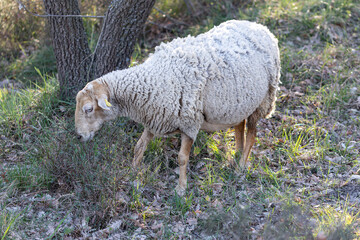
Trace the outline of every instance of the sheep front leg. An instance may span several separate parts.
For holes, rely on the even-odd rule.
[[[182,133],[181,138],[181,147],[178,155],[178,159],[180,168],[179,184],[177,185],[175,189],[178,195],[183,196],[185,192],[187,184],[187,181],[186,170],[188,162],[192,144],[193,144],[193,140],[189,137],[186,134]]]
[[[154,135],[148,130],[146,129],[144,129],[144,131],[141,136],[136,145],[134,151],[134,158],[132,164],[134,167],[138,167],[143,157],[143,156],[148,144],[152,139]]]

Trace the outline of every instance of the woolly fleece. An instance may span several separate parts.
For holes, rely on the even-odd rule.
[[[217,124],[233,126],[238,124],[258,110],[260,117],[265,117],[273,111],[277,86],[279,82],[280,72],[279,52],[276,39],[266,27],[252,22],[232,20],[224,23],[203,34],[193,37],[179,38],[156,47],[155,51],[143,64],[124,70],[115,71],[105,75],[96,80],[108,86],[109,90],[109,100],[114,106],[111,114],[129,117],[135,121],[141,123],[155,135],[165,135],[180,130],[195,140],[198,133],[204,123]]]

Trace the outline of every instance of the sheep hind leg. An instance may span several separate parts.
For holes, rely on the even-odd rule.
[[[133,167],[138,167],[143,157],[145,151],[149,142],[151,141],[154,136],[149,130],[145,129],[141,136],[136,145],[134,149],[134,158],[132,163]]]
[[[236,147],[236,151],[237,151],[241,150],[239,151],[243,152],[244,148],[245,136],[245,129],[246,119],[244,119],[239,125],[235,126],[235,135]]]
[[[247,161],[251,151],[252,146],[253,146],[256,141],[256,135],[257,129],[256,131],[256,126],[258,119],[253,115],[251,115],[248,119],[247,127],[246,140],[244,150],[240,160],[240,162],[239,164],[241,168],[245,168],[247,165]]]
[[[187,168],[190,153],[193,142],[193,140],[189,137],[186,134],[182,133],[181,138],[181,147],[178,156],[178,158],[180,170],[179,182],[175,189],[177,193],[179,196],[183,196],[185,192],[187,184],[186,168]]]

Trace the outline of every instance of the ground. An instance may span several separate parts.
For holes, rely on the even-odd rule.
[[[73,125],[74,103],[65,102],[55,97],[58,86],[56,78],[41,74],[43,84],[31,89],[14,79],[2,81],[0,96],[1,147],[0,210],[0,229],[3,239],[231,239],[359,239],[360,179],[360,70],[360,39],[359,33],[360,5],[355,1],[276,1],[248,4],[215,20],[208,18],[184,31],[196,35],[229,18],[249,19],[267,25],[279,40],[282,63],[282,75],[276,110],[272,117],[259,121],[257,139],[250,158],[250,167],[239,171],[228,165],[231,158],[239,159],[240,153],[234,152],[234,130],[209,134],[201,132],[192,149],[188,171],[188,188],[184,197],[178,196],[174,190],[178,179],[177,153],[180,147],[179,136],[154,139],[149,145],[140,169],[131,168],[133,149],[143,129],[141,125],[124,118],[105,124],[94,141],[84,144],[77,142]],[[161,37],[173,38],[159,24],[154,27]],[[141,49],[142,53],[152,51]]]

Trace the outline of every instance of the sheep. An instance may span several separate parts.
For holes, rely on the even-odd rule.
[[[139,123],[143,124],[144,130],[134,149],[133,167],[138,167],[149,142],[155,136],[164,136],[175,133],[181,133],[181,145],[178,157],[180,169],[179,183],[176,188],[178,194],[183,195],[187,185],[186,170],[192,145],[200,129],[209,132],[225,130],[231,127],[235,128],[235,149],[242,152],[239,166],[245,167],[252,147],[255,142],[257,121],[261,118],[270,117],[274,110],[280,75],[280,59],[277,39],[266,27],[256,23],[246,21],[230,20],[196,37],[190,36],[183,38],[178,38],[168,43],[161,43],[143,64],[123,70],[113,71],[89,83],[77,94],[76,99],[75,125],[77,134],[82,141],[87,141],[93,138],[96,131],[100,129],[103,122],[108,121],[120,116],[126,116]],[[245,125],[247,129],[245,140]]]

